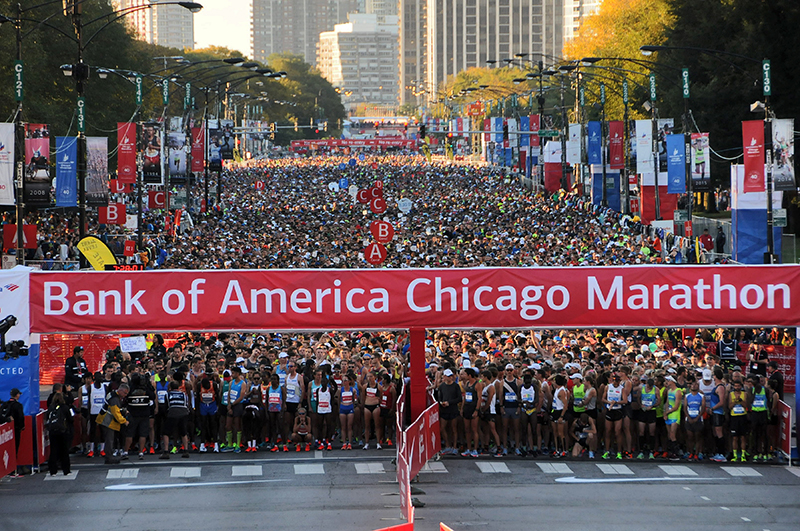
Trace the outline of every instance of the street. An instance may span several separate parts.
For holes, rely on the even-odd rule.
[[[0,482],[0,496],[3,501],[2,530],[87,529],[141,530],[146,529],[284,529],[371,530],[401,523],[392,452],[331,452],[246,456],[194,454],[187,460],[174,455],[168,462],[150,456],[110,468],[95,460],[75,458],[72,478],[50,477],[46,474]],[[427,493],[417,497],[427,505],[417,510],[416,530],[437,530],[440,520],[456,529],[545,529],[611,528],[625,530],[688,528],[692,529],[795,530],[800,519],[800,470],[780,466],[674,462],[602,461],[562,461],[482,458],[473,460],[458,458],[429,463],[414,485]]]

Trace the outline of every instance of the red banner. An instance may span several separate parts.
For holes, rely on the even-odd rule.
[[[745,174],[743,188],[743,193],[752,192],[764,192],[766,189],[765,181],[764,142],[764,122],[760,120],[742,121],[744,168]]]
[[[14,428],[13,422],[8,422],[0,425],[0,478],[4,477],[14,472],[17,466],[15,445]]]
[[[534,147],[538,147],[540,144],[540,138],[537,134],[540,128],[540,116],[537,114],[533,114],[529,116],[530,133],[530,146]]]
[[[50,453],[50,445],[49,434],[44,425],[45,417],[48,413],[46,411],[38,413],[35,417],[35,423],[37,438],[36,450],[37,454],[37,463],[40,467],[48,461]]]
[[[136,173],[137,169],[136,160],[136,124],[129,122],[120,122],[118,125],[117,135],[118,144],[117,159],[118,163],[117,172],[117,176],[119,183],[132,184],[136,182]]]
[[[782,401],[779,401],[779,417],[780,449],[787,457],[791,455],[791,439],[792,417],[792,411],[790,406],[786,403]]]
[[[583,268],[518,268],[390,270],[317,270],[93,272],[31,272],[31,310],[32,332],[220,330],[372,329],[421,327],[430,328],[592,328],[726,326],[798,326],[800,319],[800,270],[799,266],[642,266]]]
[[[414,478],[428,461],[441,451],[441,445],[439,417],[439,403],[435,403],[424,411],[421,416],[404,431],[405,440],[404,444],[410,470],[409,477]]]
[[[109,182],[110,193],[131,193],[131,183],[124,183],[117,179],[110,179]]]
[[[191,172],[201,172],[204,170],[205,148],[205,130],[202,126],[197,128],[192,128],[191,133],[192,140],[191,153],[192,158],[191,167]]]
[[[148,208],[152,209],[156,209],[165,208],[166,204],[166,195],[164,191],[156,191],[152,190],[148,192]]]
[[[4,250],[15,249],[17,244],[17,224],[5,224],[3,227],[3,246]],[[25,224],[23,227],[23,247],[26,249],[36,249],[38,244],[37,235],[37,225],[33,224]]]
[[[484,141],[489,142],[491,139],[491,133],[490,133],[492,129],[491,123],[491,119],[487,118],[483,120],[483,131],[485,131],[484,136],[483,134],[484,140]]]
[[[377,147],[399,147],[408,149],[416,147],[417,140],[410,140],[402,138],[394,138],[390,139],[384,138],[374,138],[370,139],[332,139],[310,140],[295,140],[291,141],[291,150],[303,150],[312,147],[349,147],[354,148]]]
[[[609,163],[611,169],[620,169],[624,168],[625,159],[624,152],[624,122],[620,121],[610,121],[608,124],[609,130],[608,134],[609,150]]]
[[[112,203],[105,207],[98,207],[98,221],[102,224],[110,224],[123,225],[127,222],[126,211],[126,205],[122,203]]]

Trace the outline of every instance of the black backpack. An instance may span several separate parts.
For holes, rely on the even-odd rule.
[[[59,405],[55,405],[49,410],[45,425],[48,430],[53,433],[66,433],[67,431],[66,415],[64,411],[65,406]]]

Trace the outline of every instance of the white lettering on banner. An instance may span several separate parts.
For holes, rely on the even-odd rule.
[[[305,288],[299,288],[291,292],[288,296],[285,290],[280,288],[270,289],[250,289],[250,307],[238,281],[234,280],[229,281],[220,310],[221,315],[227,313],[230,307],[238,307],[242,314],[259,313],[259,301],[263,299],[264,303],[264,313],[269,314],[273,313],[273,297],[278,296],[279,306],[278,313],[287,314],[287,300],[292,312],[297,313],[310,313],[323,314],[331,309],[326,307],[325,300],[328,296],[333,298],[333,313],[341,313],[342,299],[341,280],[336,279],[334,283],[335,289],[316,289],[313,293]],[[373,296],[363,305],[357,306],[353,299],[357,296],[366,295],[366,290],[362,288],[353,288],[345,292],[345,307],[349,313],[362,313],[366,311],[373,313],[389,313],[389,292],[383,288],[371,288],[368,293]]]
[[[512,286],[500,286],[497,290],[498,295],[493,304],[486,304],[484,294],[491,294],[495,288],[488,286],[481,286],[475,289],[470,298],[469,285],[469,279],[461,278],[461,312],[470,312],[470,299],[475,308],[480,311],[490,311],[495,308],[501,311],[516,311],[518,307],[517,300],[517,290]],[[540,285],[529,285],[522,288],[519,301],[520,317],[528,321],[538,320],[544,315],[545,309],[542,305],[536,304],[542,297],[545,287]],[[449,300],[449,312],[458,312],[458,290],[454,287],[443,287],[441,277],[434,277],[433,299],[436,312],[442,312],[443,295],[447,296]],[[423,285],[430,285],[431,280],[423,278],[412,280],[407,289],[406,297],[409,308],[416,312],[423,313],[430,312],[433,308],[429,305],[420,306],[416,301],[430,298],[423,292],[417,295],[417,288]],[[546,304],[549,309],[559,311],[568,307],[570,300],[569,290],[565,286],[555,285],[548,288],[546,294]],[[560,298],[560,302],[556,302],[556,298]]]
[[[764,287],[756,284],[747,284],[738,291],[734,284],[721,284],[721,275],[714,274],[712,285],[707,284],[700,278],[694,286],[683,284],[655,284],[648,286],[641,284],[634,284],[627,287],[628,298],[624,301],[625,289],[623,276],[615,276],[605,294],[596,277],[592,276],[587,277],[588,299],[588,310],[595,310],[597,304],[606,311],[613,306],[617,310],[634,310],[649,309],[651,304],[653,309],[661,309],[662,294],[672,292],[668,306],[673,309],[692,309],[694,304],[699,309],[737,309],[738,304],[749,310],[756,310],[764,307],[766,301],[766,309],[776,309],[776,304],[783,309],[790,309],[791,292],[787,284],[768,284]],[[706,293],[709,289],[712,293],[713,304],[706,303]],[[723,298],[723,291],[727,296]]]
[[[24,368],[20,367],[0,367],[0,376],[20,375],[24,375]]]
[[[7,429],[0,431],[0,445],[4,444],[12,440],[14,435],[14,429],[12,428],[7,428]]]
[[[83,298],[72,302],[68,299],[69,289],[66,283],[60,282],[44,282],[44,315],[63,315],[72,310],[75,315],[96,315],[95,294],[92,290],[82,290],[75,292],[75,297]],[[135,308],[139,315],[147,314],[139,300],[147,290],[139,290],[133,296],[131,280],[125,280],[124,307],[124,315],[132,315]],[[107,315],[106,299],[111,296],[114,300],[114,315],[123,315],[120,303],[120,292],[115,290],[100,290],[97,295],[100,302],[99,307],[99,315]]]

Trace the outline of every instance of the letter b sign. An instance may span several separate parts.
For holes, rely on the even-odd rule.
[[[370,231],[376,241],[382,244],[391,242],[394,236],[394,229],[392,224],[386,221],[373,221],[370,226]]]

